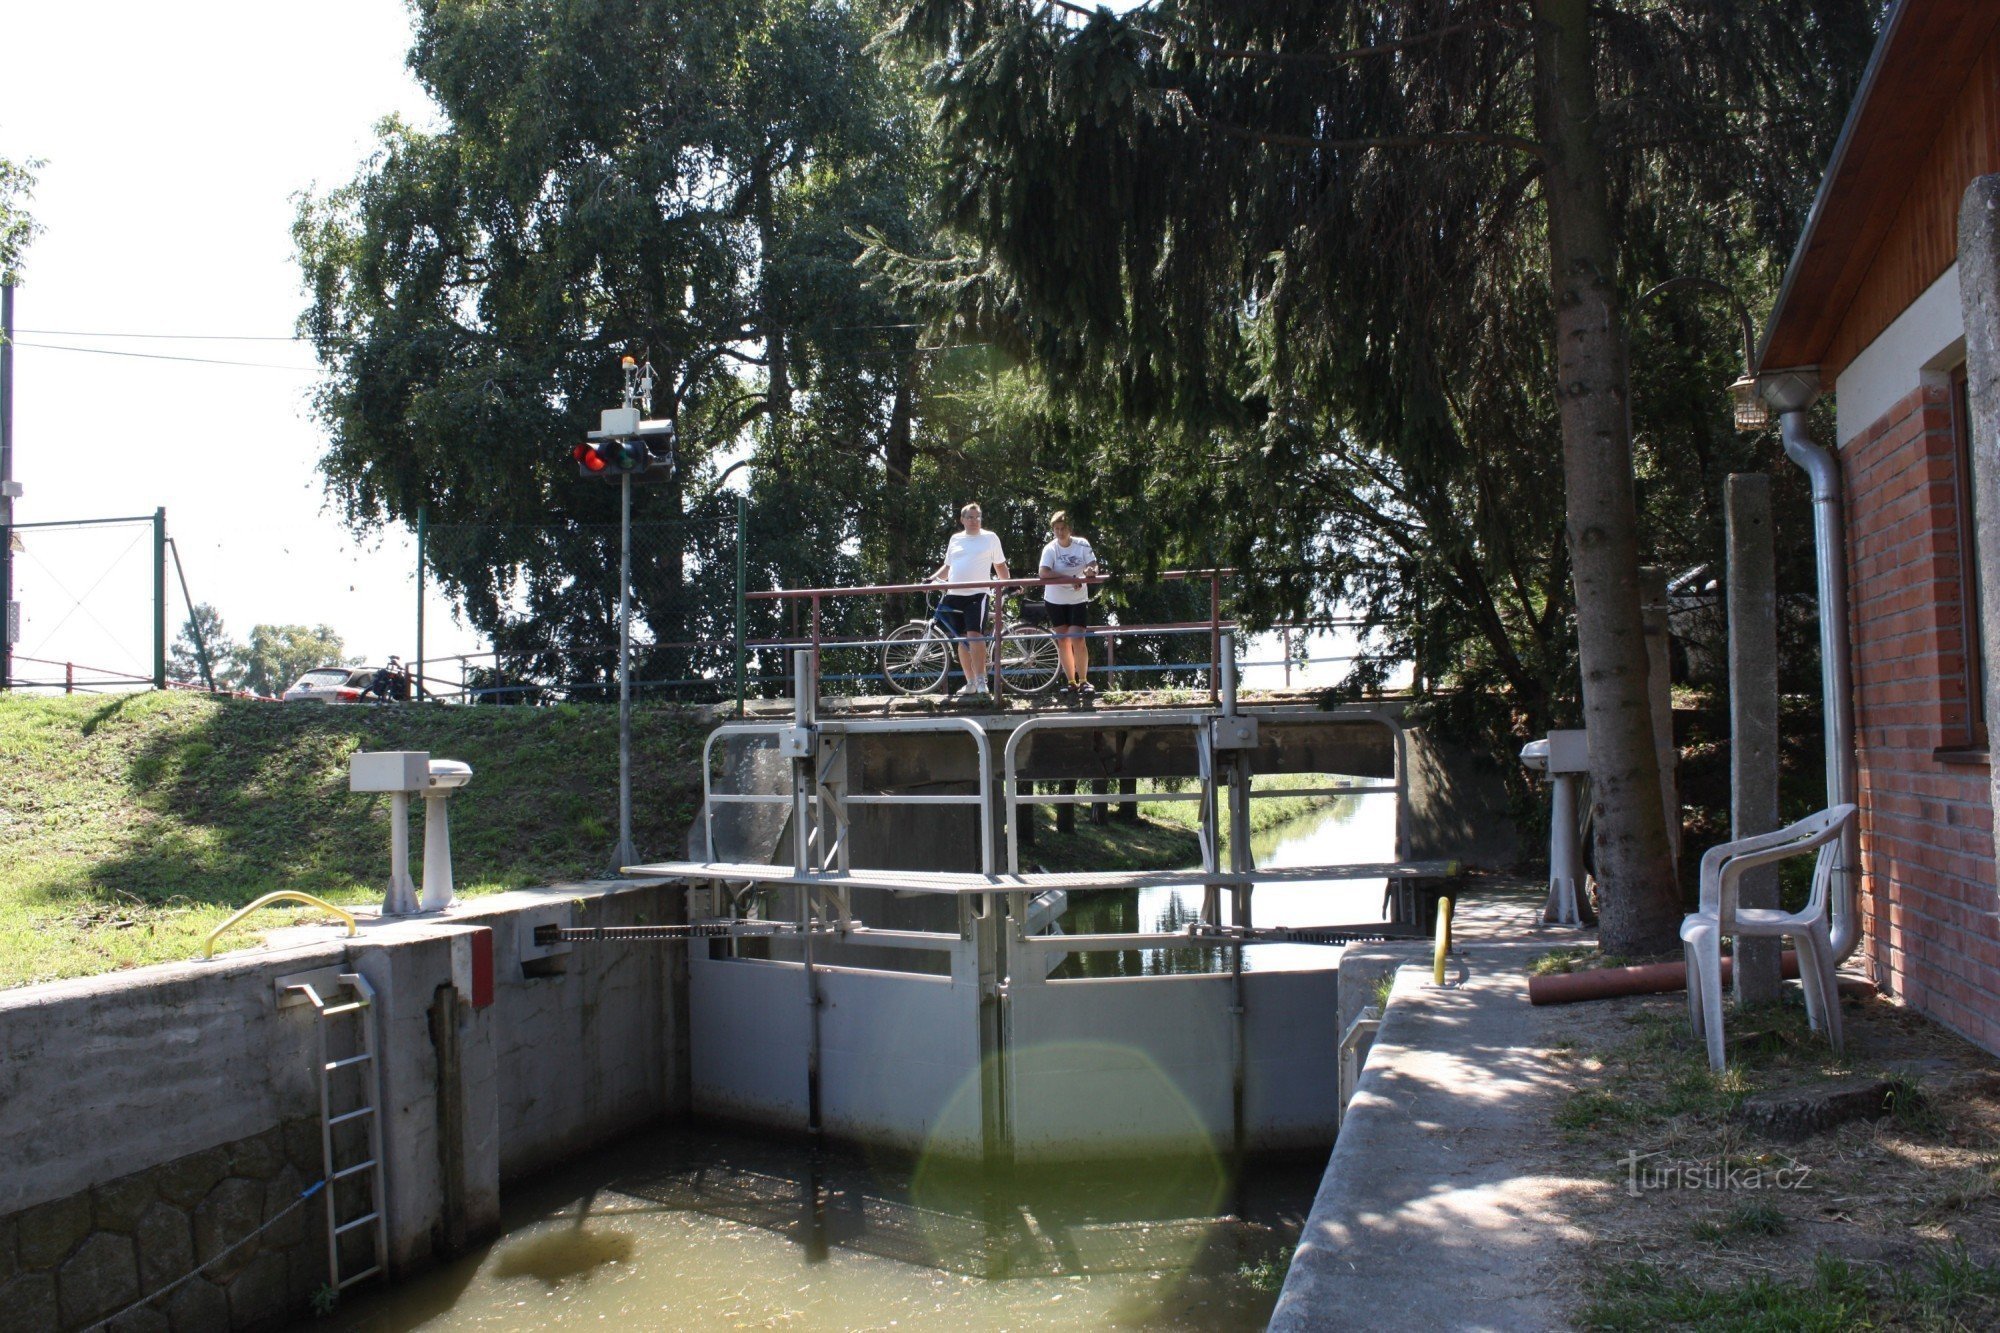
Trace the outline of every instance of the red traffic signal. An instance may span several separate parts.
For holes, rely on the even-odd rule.
[[[603,444],[577,444],[573,450],[573,458],[578,465],[580,474],[586,476],[599,476],[606,472],[609,466],[608,442]]]

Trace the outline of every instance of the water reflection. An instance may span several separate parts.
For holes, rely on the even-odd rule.
[[[1395,856],[1395,797],[1383,794],[1344,797],[1252,836],[1253,857],[1260,869],[1385,862]],[[1378,879],[1267,884],[1255,891],[1251,907],[1252,923],[1260,926],[1349,924],[1384,920],[1385,881]],[[1076,894],[1060,923],[1064,933],[1176,932],[1201,918],[1201,889],[1155,888],[1128,892]],[[1182,974],[1227,971],[1230,965],[1226,950],[1190,947],[1071,955],[1051,976],[1056,979]],[[1245,950],[1245,971],[1308,970],[1332,966],[1333,956],[1327,945],[1262,944]],[[1233,905],[1227,893],[1221,896],[1219,920],[1233,925]]]
[[[509,1195],[504,1237],[480,1252],[396,1288],[349,1295],[333,1318],[309,1327],[353,1330],[552,1328],[588,1323],[624,1328],[768,1327],[841,1329],[950,1324],[965,1328],[1261,1328],[1319,1176],[1322,1157],[1254,1163],[1237,1181],[1219,1179],[1212,1156],[989,1173],[967,1163],[926,1162],[743,1133],[678,1127],[644,1134]]]

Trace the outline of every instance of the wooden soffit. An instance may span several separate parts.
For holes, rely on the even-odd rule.
[[[1823,179],[1768,324],[1759,358],[1760,370],[1820,364],[1840,328],[1911,185],[1914,164],[1927,153],[2000,22],[2000,0],[1899,0],[1885,22]]]

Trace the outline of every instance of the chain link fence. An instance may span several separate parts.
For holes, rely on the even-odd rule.
[[[8,687],[49,692],[102,692],[165,684],[166,551],[164,511],[146,516],[14,524],[0,534],[7,547],[15,607],[4,675]]]

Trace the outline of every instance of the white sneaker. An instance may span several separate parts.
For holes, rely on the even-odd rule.
[[[960,697],[967,698],[982,698],[988,696],[988,691],[982,683],[970,683],[960,691]]]

